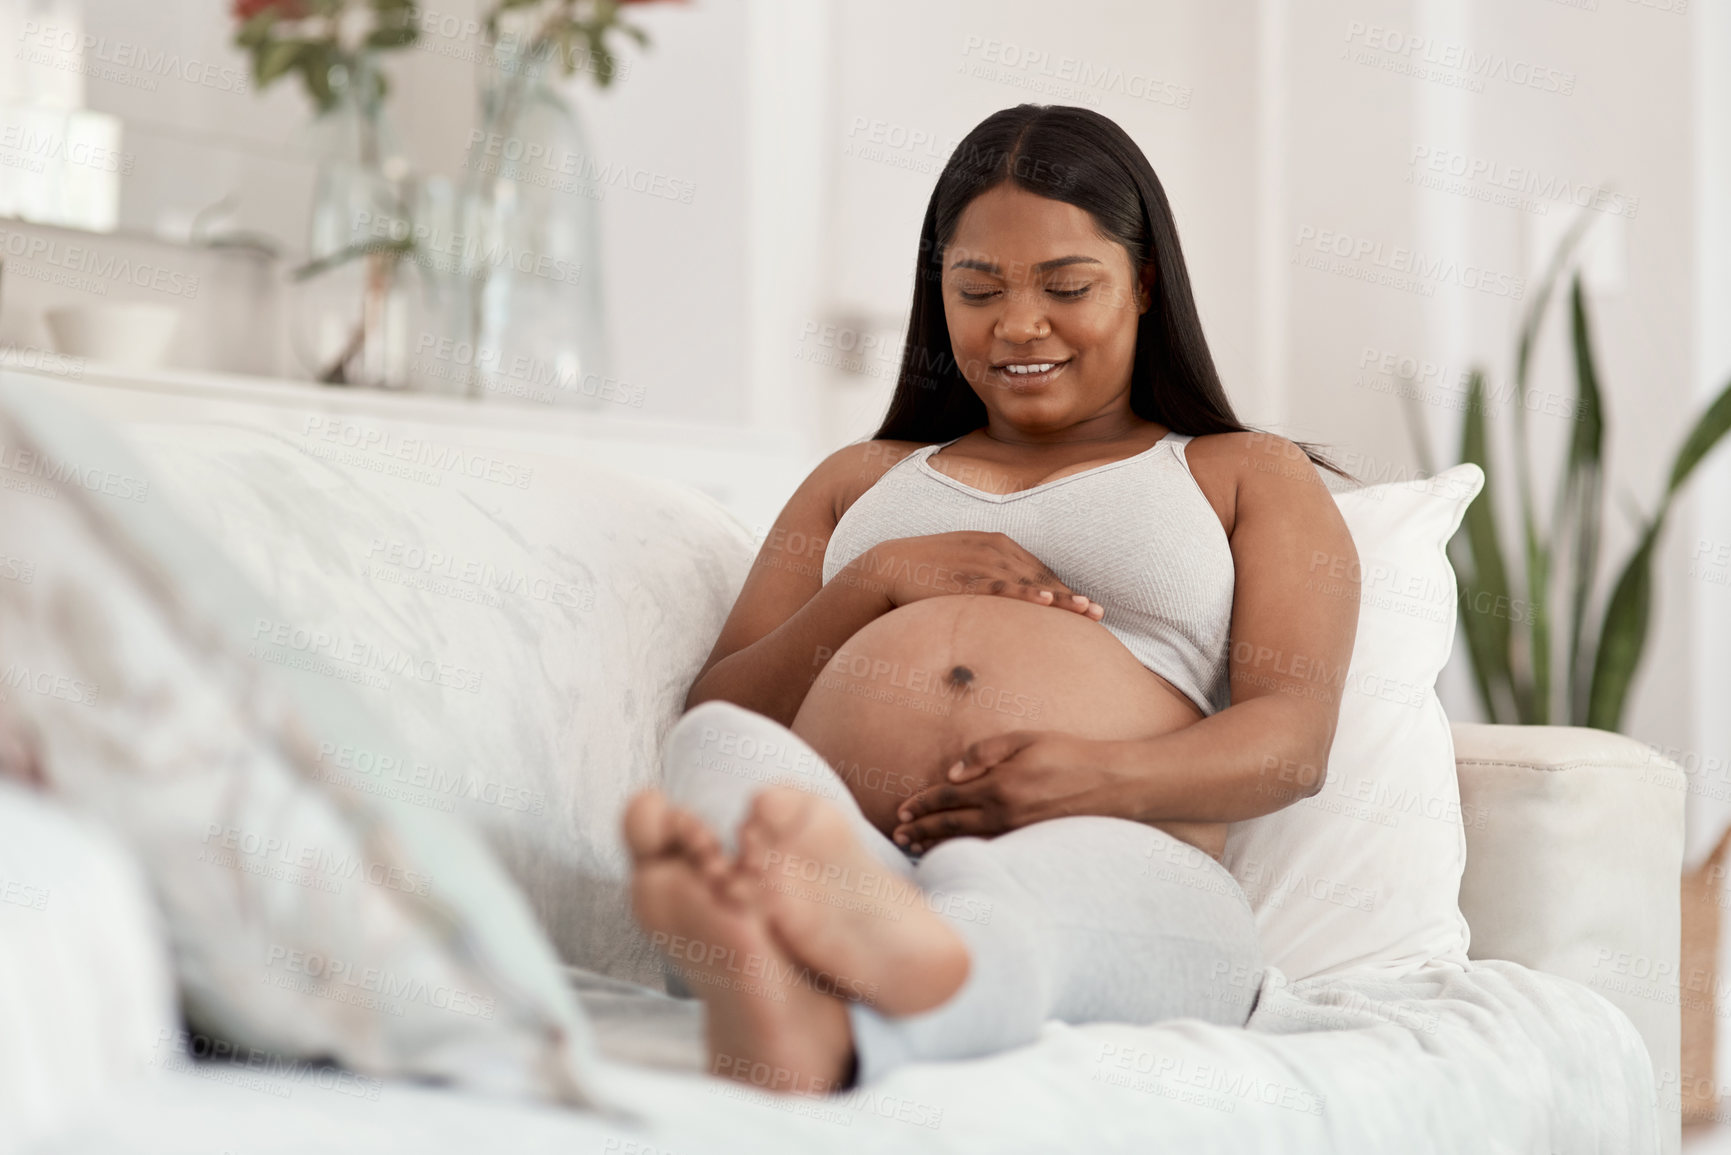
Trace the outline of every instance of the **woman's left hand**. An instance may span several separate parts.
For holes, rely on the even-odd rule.
[[[929,786],[900,805],[894,837],[897,844],[920,854],[947,838],[972,836],[988,838],[1046,819],[1076,815],[1117,816],[1113,808],[1123,797],[1126,778],[1111,756],[1120,743],[1087,739],[1056,731],[1016,731],[981,740],[968,748],[962,759],[949,768],[946,782]]]

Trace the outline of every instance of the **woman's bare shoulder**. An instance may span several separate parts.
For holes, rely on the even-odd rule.
[[[1186,447],[1187,457],[1201,456],[1214,462],[1230,458],[1235,466],[1253,466],[1258,461],[1279,460],[1309,463],[1309,459],[1303,448],[1290,439],[1264,431],[1248,430],[1194,436]]]
[[[1294,511],[1307,506],[1315,499],[1311,489],[1327,492],[1314,464],[1302,447],[1290,439],[1274,434],[1255,430],[1194,436],[1185,448],[1185,457],[1199,486],[1221,517],[1228,536],[1232,536],[1242,504],[1247,501],[1286,507]]]
[[[862,494],[880,479],[890,469],[927,443],[885,439],[855,442],[833,452],[814,469],[804,486],[821,493],[831,501],[838,517]]]

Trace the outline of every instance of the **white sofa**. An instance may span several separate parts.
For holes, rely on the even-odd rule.
[[[658,966],[624,918],[614,823],[625,793],[654,778],[656,748],[744,572],[753,544],[807,464],[785,440],[717,430],[191,376],[119,377],[88,369],[75,378],[27,378],[126,429],[169,491],[292,614],[333,607],[309,628],[399,630],[510,693],[510,702],[406,682],[387,688],[399,724],[447,741],[444,766],[486,763],[497,780],[451,807],[483,828],[569,962],[618,981],[592,980],[587,1001],[610,1051],[689,1068],[695,1020],[686,1006],[632,996],[624,981],[653,983]],[[1610,1086],[1630,1119],[1657,1103],[1660,1129],[1602,1150],[1679,1150],[1678,990],[1683,774],[1635,740],[1581,728],[1456,725],[1455,743],[1468,852],[1461,897],[1475,960],[1505,960],[1582,984],[1531,997],[1547,980],[1492,963],[1498,996],[1439,991],[1462,1031],[1499,1040],[1556,1034],[1533,1044],[1551,1056],[1616,1044],[1632,1023],[1651,1062],[1651,1086]],[[1025,1062],[991,1061],[992,1095],[945,1081],[840,1121],[668,1074],[619,1076],[649,1118],[670,1094],[679,1102],[645,1131],[565,1113],[398,1085],[366,1098],[277,1079],[279,1093],[157,1063],[103,1075],[100,1092],[81,1086],[40,1150],[465,1150],[656,1151],[808,1149],[813,1142],[859,1149],[1135,1149],[1135,1126],[1087,1102],[1088,1083],[1050,1076],[1095,1032],[1057,1030]],[[486,458],[478,467],[513,503],[508,526],[482,487],[441,485],[416,446],[460,445]],[[1334,1094],[1314,1149],[1371,1150],[1351,1114],[1406,1110]],[[561,557],[556,525],[579,506],[605,557]],[[1447,1150],[1481,1150],[1449,1134],[1447,1115],[1402,1124]],[[444,809],[438,768],[375,787],[418,791]],[[1538,1122],[1509,1150],[1558,1150],[1559,1132]],[[613,767],[604,782],[569,757],[574,742]],[[353,781],[368,771],[354,755],[332,750],[332,773]],[[440,542],[487,542],[432,565],[425,555]],[[1564,1002],[1602,1020],[1572,1040]],[[666,495],[666,481],[702,488],[723,504]],[[392,624],[411,596],[441,612]],[[1023,1119],[994,1105],[999,1094],[1036,1114]],[[523,669],[549,688],[539,699],[524,689]],[[1275,1117],[1269,1136],[1313,1121]],[[527,469],[538,479],[533,499],[515,484]],[[330,505],[313,509],[328,469]],[[1554,1118],[1572,1088],[1556,1086]],[[501,769],[501,742],[516,762]]]

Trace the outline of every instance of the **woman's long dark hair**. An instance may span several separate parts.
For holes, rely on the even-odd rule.
[[[910,320],[897,384],[886,417],[874,437],[930,443],[954,439],[987,424],[987,410],[961,373],[950,343],[941,288],[944,252],[966,207],[978,196],[1003,183],[1086,210],[1104,234],[1128,249],[1133,273],[1154,265],[1152,303],[1139,320],[1130,394],[1133,413],[1189,435],[1253,431],[1237,419],[1217,373],[1195,305],[1173,215],[1155,171],[1136,143],[1114,121],[1082,107],[1023,104],[988,116],[956,147],[937,181],[922,224]],[[1304,451],[1316,463],[1349,477],[1307,444]]]

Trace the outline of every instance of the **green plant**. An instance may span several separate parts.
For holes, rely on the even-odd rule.
[[[1534,347],[1559,279],[1588,222],[1584,215],[1563,239],[1540,280],[1519,332],[1512,382],[1514,461],[1512,472],[1521,510],[1520,566],[1506,561],[1496,511],[1496,495],[1508,474],[1492,461],[1486,427],[1486,374],[1477,366],[1467,374],[1459,459],[1477,464],[1485,473],[1485,489],[1469,507],[1449,550],[1460,585],[1460,616],[1477,689],[1486,716],[1493,722],[1531,724],[1561,723],[1620,730],[1631,682],[1640,663],[1652,614],[1654,557],[1670,506],[1689,476],[1731,428],[1731,382],[1722,389],[1694,424],[1673,461],[1667,485],[1652,515],[1636,514],[1638,537],[1594,623],[1594,581],[1600,558],[1604,500],[1604,436],[1608,417],[1592,337],[1592,326],[1578,270],[1570,278],[1568,302],[1576,418],[1549,522],[1542,526],[1535,511],[1526,416],[1529,373]],[[1425,438],[1416,435],[1421,465],[1433,473]],[[1553,589],[1565,586],[1560,622],[1553,612]],[[1406,397],[1415,434],[1422,426],[1414,397]],[[1560,691],[1562,709],[1553,717],[1553,704]],[[1513,593],[1524,585],[1524,600]]]
[[[615,77],[618,63],[608,41],[609,33],[619,31],[643,47],[649,42],[645,32],[619,18],[621,8],[650,0],[496,0],[484,19],[484,30],[489,43],[513,48],[533,68],[556,56],[564,76],[571,76],[581,67],[593,74],[598,87],[607,88]]]
[[[239,23],[234,42],[251,56],[255,86],[262,90],[289,73],[297,73],[320,115],[337,106],[342,78],[362,78],[370,90],[356,95],[365,104],[375,107],[385,96],[386,80],[381,70],[361,66],[363,56],[410,46],[419,38],[417,0],[233,0],[233,15]]]

